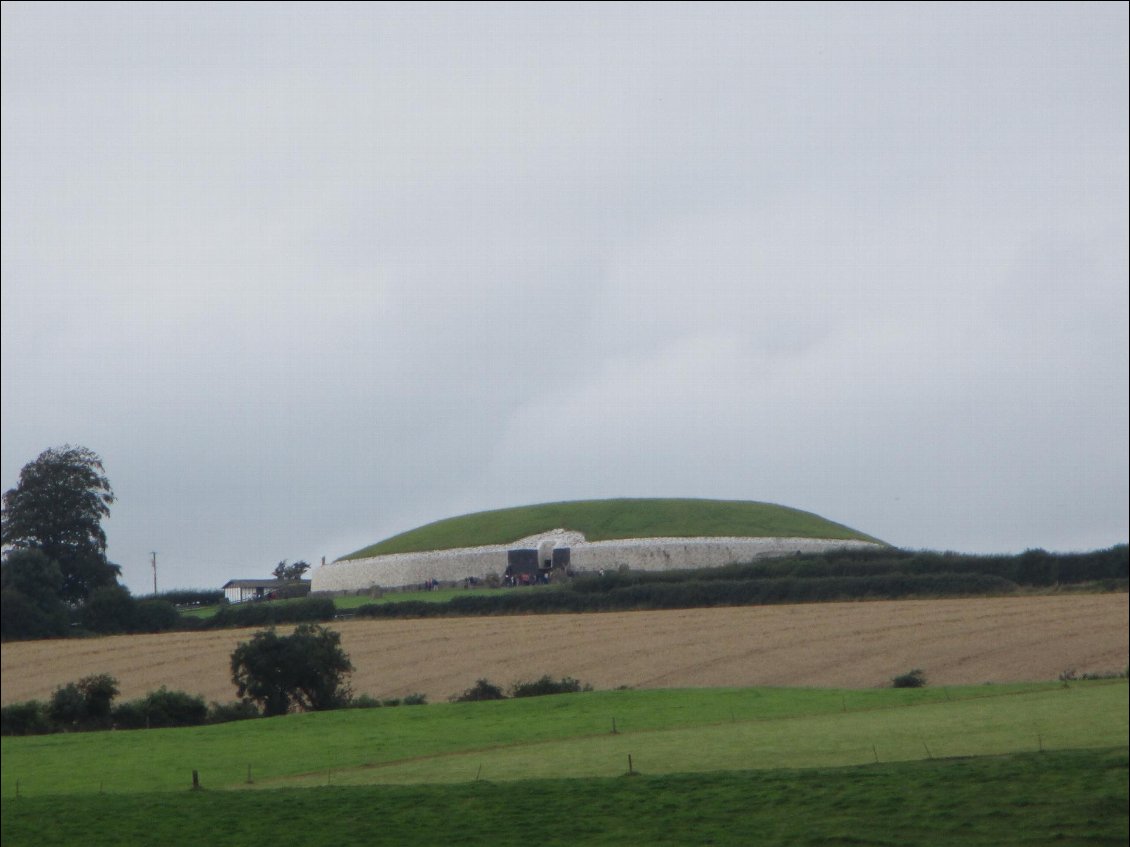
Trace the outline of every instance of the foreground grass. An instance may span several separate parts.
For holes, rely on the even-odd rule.
[[[519,700],[316,713],[198,728],[5,738],[1,742],[4,802],[15,796],[17,780],[25,797],[93,793],[177,792],[189,784],[192,770],[199,770],[205,788],[246,787],[249,769],[256,786],[444,782],[614,776],[627,770],[628,754],[646,774],[809,767],[1118,745],[1127,745],[1128,682],[1118,681],[904,690],[740,689],[689,689],[658,691],[610,691]]]
[[[847,845],[1126,845],[1128,752],[1117,749],[1032,753],[990,758],[934,760],[833,769],[734,772],[497,783],[483,781],[454,785],[331,787],[263,791],[250,798],[238,792],[210,791],[152,794],[23,798],[4,801],[1,839],[9,847],[63,845],[229,845],[268,844],[278,847],[427,844],[556,845]]]
[[[653,499],[616,499],[550,503],[482,512],[438,521],[398,535],[342,557],[348,559],[380,555],[510,543],[524,537],[558,528],[566,528],[584,533],[589,541],[654,537],[736,536],[741,537],[789,537],[876,540],[850,528],[834,523],[814,514],[773,504],[755,502],[659,498]]]

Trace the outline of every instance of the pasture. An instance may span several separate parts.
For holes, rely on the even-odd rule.
[[[246,788],[249,768],[255,786],[489,781],[615,776],[628,770],[627,755],[647,774],[832,766],[1127,744],[1127,682],[1115,681],[912,689],[853,690],[760,688],[610,691],[476,703],[450,703],[313,713],[196,728],[85,733],[2,739],[3,798],[12,797],[18,779],[23,795],[176,791],[186,787],[192,770],[198,770],[209,788]]]
[[[525,700],[339,711],[190,729],[79,734],[2,740],[3,844],[251,844],[319,845],[433,843],[660,844],[801,844],[806,843],[957,844],[1125,843],[1127,823],[1127,682],[1111,681],[907,690],[736,689],[595,692]],[[203,791],[189,791],[192,769],[199,770]],[[627,778],[629,752],[636,775]]]
[[[1078,844],[1123,846],[1127,841],[1127,753],[1123,749],[1032,753],[998,757],[780,771],[755,771],[499,783],[485,781],[445,785],[290,788],[255,793],[217,791],[27,798],[4,804],[2,841],[11,847],[207,844],[222,847],[268,844],[278,847],[347,847],[369,845],[540,845],[567,847],[582,845],[867,845],[995,847]]]

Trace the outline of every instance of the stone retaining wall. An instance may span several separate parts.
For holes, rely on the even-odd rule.
[[[626,566],[632,570],[653,571],[718,566],[762,558],[803,553],[817,553],[845,547],[870,548],[878,545],[866,541],[801,538],[655,538],[586,542],[580,533],[563,530],[554,531],[503,545],[387,555],[360,559],[335,561],[314,570],[311,589],[316,592],[355,592],[377,587],[396,588],[421,584],[426,581],[461,582],[469,578],[483,578],[490,574],[502,575],[507,567],[507,550],[519,548],[545,548],[547,541],[570,548],[571,566],[574,571],[595,571]]]

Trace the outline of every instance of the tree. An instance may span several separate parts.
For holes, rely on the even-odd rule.
[[[266,716],[282,715],[294,709],[308,711],[327,710],[343,706],[349,701],[350,693],[346,678],[354,668],[340,645],[340,634],[315,624],[300,624],[290,636],[279,636],[273,628],[256,633],[251,641],[239,644],[231,656],[232,679],[240,698],[257,703]]]
[[[39,550],[16,550],[7,555],[0,566],[0,604],[2,611],[0,618],[0,633],[4,639],[41,638],[66,634],[68,624],[67,608],[60,598],[64,578],[58,566]]]
[[[286,560],[281,560],[272,572],[274,577],[279,580],[295,581],[301,579],[304,574],[311,566],[302,559],[292,564],[288,565]]]
[[[46,450],[22,469],[17,486],[4,494],[0,537],[5,550],[39,550],[59,566],[63,579],[60,595],[68,603],[81,603],[97,587],[116,583],[121,568],[106,560],[106,537],[100,522],[107,516],[114,497],[100,457],[88,448],[66,445]]]

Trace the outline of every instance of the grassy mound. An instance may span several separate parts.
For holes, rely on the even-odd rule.
[[[395,536],[342,557],[352,559],[382,555],[513,543],[521,538],[559,528],[582,532],[589,541],[659,537],[788,537],[875,541],[873,537],[807,512],[773,504],[748,501],[727,501],[696,499],[613,499],[550,503],[481,512],[438,521]]]

